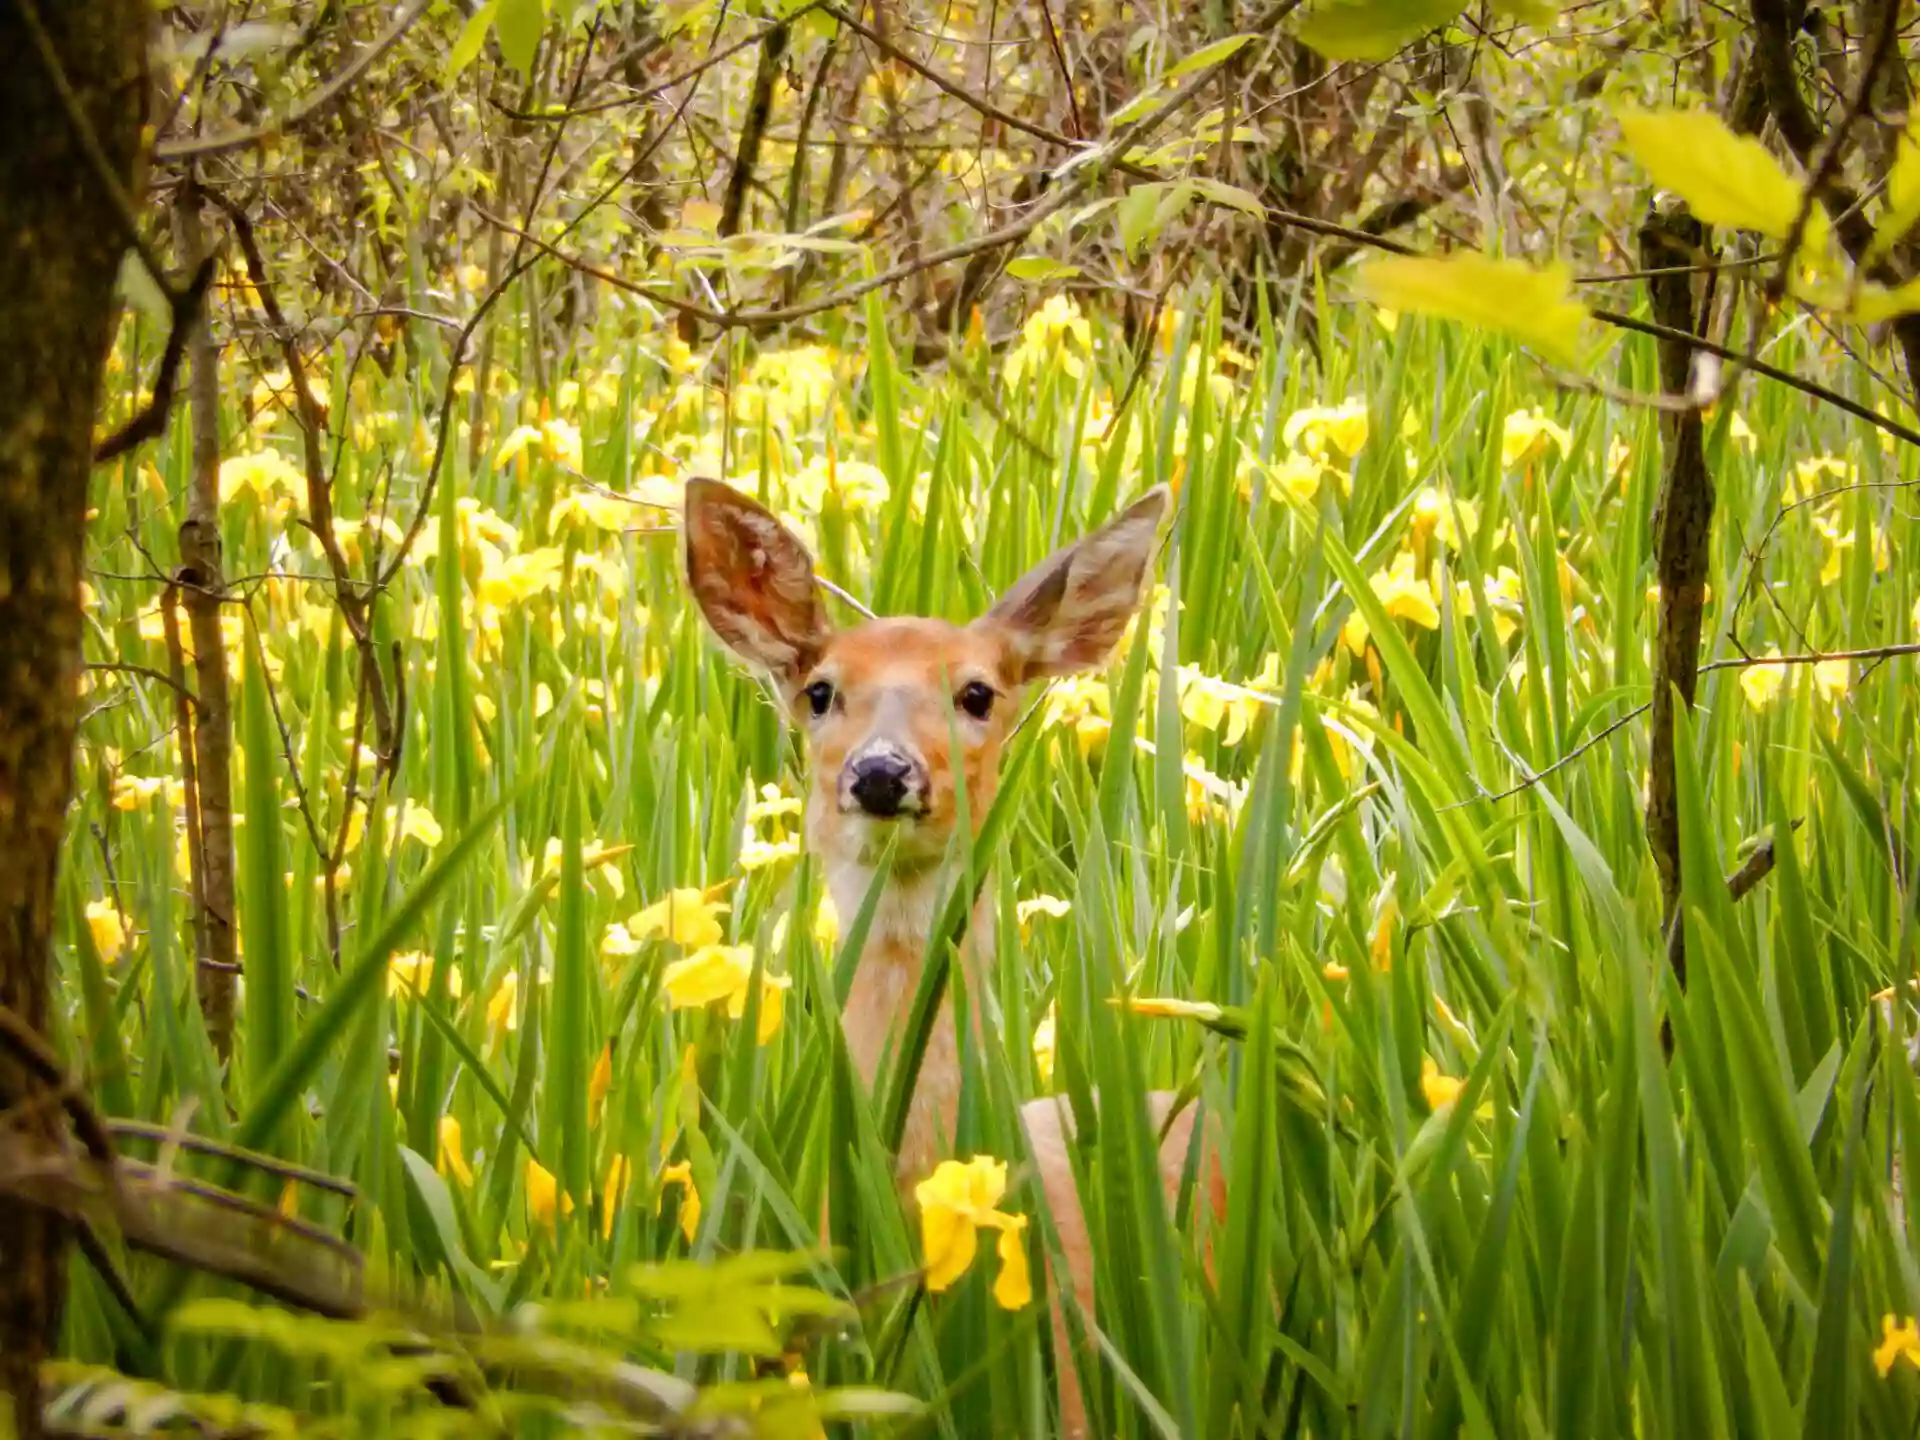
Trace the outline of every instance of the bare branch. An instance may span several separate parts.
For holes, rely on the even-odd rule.
[[[180,364],[187,351],[189,338],[200,319],[202,307],[216,267],[212,255],[202,260],[187,287],[169,298],[172,313],[169,332],[148,404],[121,428],[95,446],[94,464],[106,463],[165,433],[170,416]]]
[[[428,8],[432,0],[413,0],[381,35],[361,50],[312,96],[279,119],[260,126],[208,136],[159,143],[154,150],[155,158],[167,162],[219,155],[273,139],[313,118],[337,101],[366,69],[390,49]]]

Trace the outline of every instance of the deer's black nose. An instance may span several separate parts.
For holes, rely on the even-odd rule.
[[[892,752],[881,751],[861,758],[855,765],[850,790],[863,812],[878,818],[896,818],[901,812],[910,790],[914,767],[906,757]]]

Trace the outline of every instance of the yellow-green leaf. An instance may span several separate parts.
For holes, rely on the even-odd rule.
[[[691,198],[683,204],[680,216],[680,224],[683,229],[708,235],[716,233],[724,212],[720,204],[701,198]]]
[[[1110,116],[1108,124],[1115,129],[1131,124],[1147,115],[1162,98],[1162,91],[1158,83],[1147,87]]]
[[[1172,81],[1225,61],[1254,38],[1251,34],[1238,34],[1207,45],[1189,55],[1173,66],[1167,73],[1165,79]]]
[[[1854,297],[1849,313],[1856,323],[1865,326],[1920,311],[1920,280],[1914,280],[1893,288],[1864,283]]]
[[[1265,207],[1255,195],[1246,189],[1206,177],[1199,177],[1191,182],[1202,196],[1213,202],[1236,210],[1255,218],[1263,218],[1266,213]]]
[[[1148,241],[1156,238],[1185,212],[1196,194],[1196,184],[1186,181],[1140,183],[1132,187],[1120,202],[1117,215],[1119,234],[1125,251],[1130,258]]]
[[[1081,267],[1062,263],[1045,256],[1030,255],[1017,258],[1009,263],[1006,268],[1007,274],[1018,280],[1036,283],[1056,279],[1072,278],[1081,274]]]
[[[1361,292],[1375,304],[1398,313],[1421,313],[1464,322],[1511,336],[1558,363],[1573,365],[1587,309],[1571,295],[1571,271],[1558,262],[1538,269],[1521,262],[1464,254],[1438,258],[1392,258],[1373,261],[1361,271]]]
[[[459,76],[477,56],[493,26],[501,0],[490,0],[469,18],[461,30],[447,57],[445,69],[445,80],[449,83]]]
[[[1388,61],[1412,40],[1453,20],[1466,7],[1457,0],[1332,0],[1306,14],[1297,31],[1297,39],[1330,60]]]
[[[529,73],[544,25],[546,14],[546,0],[500,0],[495,33],[503,56],[510,65],[524,74]]]
[[[1920,111],[1916,111],[1899,140],[1895,160],[1888,174],[1885,210],[1876,227],[1868,258],[1869,262],[1885,255],[1920,219]]]
[[[1757,140],[1735,134],[1716,116],[1704,110],[1624,110],[1618,118],[1628,148],[1658,186],[1680,195],[1698,218],[1709,224],[1745,229],[1782,241],[1787,240],[1802,201],[1802,188]],[[1825,244],[1825,216],[1816,207],[1809,215],[1802,243],[1815,252]]]

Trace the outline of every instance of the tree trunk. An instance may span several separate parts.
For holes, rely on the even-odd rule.
[[[222,1061],[231,1058],[238,970],[232,789],[231,689],[221,619],[225,595],[219,520],[219,471],[220,465],[218,348],[213,339],[210,315],[203,311],[194,321],[188,348],[191,369],[188,396],[192,427],[192,476],[186,498],[186,514],[178,533],[180,564],[175,573],[189,618],[196,692],[193,730],[198,828],[192,855],[200,912],[196,919],[197,948],[196,991],[211,1043]],[[201,220],[199,192],[189,183],[175,202],[174,227],[182,272],[191,274],[208,253]]]
[[[50,1008],[56,870],[71,787],[82,630],[80,590],[93,423],[117,310],[115,278],[130,238],[124,193],[134,188],[146,102],[147,11],[143,0],[97,0],[90,4],[0,0],[0,53],[8,57],[0,90],[0,370],[0,755],[0,1004],[43,1033]],[[41,1435],[38,1371],[57,1339],[65,1293],[65,1228],[38,1208],[0,1198],[0,1406],[11,1404],[13,1429],[21,1436]],[[0,1056],[0,1111],[21,1131],[51,1135],[59,1114],[16,1063]]]
[[[1669,930],[1668,954],[1682,988],[1686,980],[1685,949],[1677,934],[1682,887],[1675,762],[1675,702],[1693,706],[1702,637],[1714,491],[1704,452],[1702,418],[1697,407],[1661,413],[1663,478],[1652,516],[1652,540],[1660,592],[1658,627],[1653,656],[1650,770],[1646,826],[1661,881],[1664,923]],[[1706,229],[1681,207],[1650,213],[1639,232],[1641,265],[1651,271],[1677,271],[1708,259]],[[1685,273],[1656,274],[1649,282],[1654,320],[1688,334],[1703,333],[1709,305],[1695,297],[1696,276]],[[1694,348],[1683,341],[1657,341],[1661,389],[1668,398],[1681,399],[1690,394]]]

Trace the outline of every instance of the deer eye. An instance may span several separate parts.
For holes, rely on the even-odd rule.
[[[802,693],[810,708],[812,714],[817,718],[826,715],[834,700],[835,692],[833,685],[827,680],[817,680],[805,688]]]
[[[956,698],[958,704],[968,714],[977,720],[984,720],[989,717],[996,697],[992,688],[983,682],[973,681],[962,688]]]

